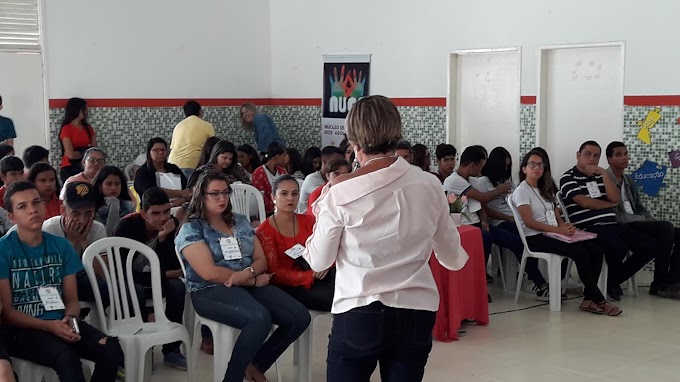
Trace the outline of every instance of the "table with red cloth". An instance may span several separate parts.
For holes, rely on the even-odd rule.
[[[441,266],[434,255],[430,259],[430,265],[440,296],[440,303],[433,332],[434,340],[448,342],[458,339],[458,330],[463,319],[472,319],[479,325],[488,325],[489,321],[486,275],[486,265],[481,232],[479,228],[472,226],[460,226],[458,229],[463,247],[469,255],[469,259],[465,266],[459,271],[451,271]]]

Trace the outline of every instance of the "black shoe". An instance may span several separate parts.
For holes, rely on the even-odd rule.
[[[649,293],[650,295],[659,296],[659,287],[657,283],[653,282],[652,282],[650,286]]]
[[[618,285],[617,285],[610,288],[609,287],[608,293],[609,297],[614,301],[619,302],[623,296],[623,292],[620,286]]]
[[[492,303],[493,301],[492,296],[491,298],[490,294],[487,294],[488,298],[488,303]]]
[[[490,275],[487,272],[486,277],[487,284],[490,284],[494,282],[494,278]]]
[[[676,283],[677,284],[673,284],[663,285],[659,287],[658,286],[657,294],[658,296],[667,298],[680,299],[680,284]],[[651,286],[650,288],[650,294],[651,292]]]

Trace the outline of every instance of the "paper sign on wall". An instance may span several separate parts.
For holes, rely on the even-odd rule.
[[[679,168],[680,166],[680,150],[673,150],[675,151],[670,151],[668,154],[672,169],[673,168]]]
[[[370,55],[330,55],[324,56],[323,83],[322,128],[321,127],[322,148],[329,145],[338,146],[344,138],[345,130],[345,119],[353,104],[360,98],[369,94]]]
[[[660,115],[661,108],[657,107],[656,108],[648,112],[646,117],[644,121],[642,120],[638,121],[637,125],[641,127],[637,138],[647,144],[651,144],[651,140],[650,129],[652,129],[661,118],[661,113]]]
[[[652,161],[646,160],[641,167],[630,175],[634,179],[636,186],[640,187],[642,192],[651,196],[657,196],[661,187],[666,186],[663,182],[667,172],[667,166],[662,166]]]

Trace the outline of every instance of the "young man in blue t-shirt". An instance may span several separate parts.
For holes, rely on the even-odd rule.
[[[18,227],[0,240],[0,298],[3,308],[1,313],[2,323],[8,330],[7,344],[10,355],[50,367],[56,371],[62,381],[85,382],[80,357],[94,361],[96,366],[91,381],[115,381],[118,368],[123,362],[123,354],[118,340],[107,336],[83,321],[77,321],[80,311],[78,299],[75,274],[83,268],[79,258],[67,240],[41,231],[45,213],[45,206],[33,183],[19,180],[8,187],[4,199],[10,217]]]

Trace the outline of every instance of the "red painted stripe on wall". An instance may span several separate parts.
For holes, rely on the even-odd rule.
[[[290,106],[321,106],[321,98],[257,98],[253,99],[227,98],[210,98],[202,99],[195,99],[204,106],[239,106],[248,101],[257,105]],[[187,99],[141,99],[128,98],[124,99],[87,99],[89,107],[133,108],[138,107],[181,107]],[[624,97],[624,104],[628,106],[680,106],[680,95],[632,95]],[[426,97],[424,98],[391,98],[397,106],[446,107],[446,97]],[[50,99],[49,108],[64,108],[68,99]],[[536,96],[521,96],[521,104],[536,104]]]

